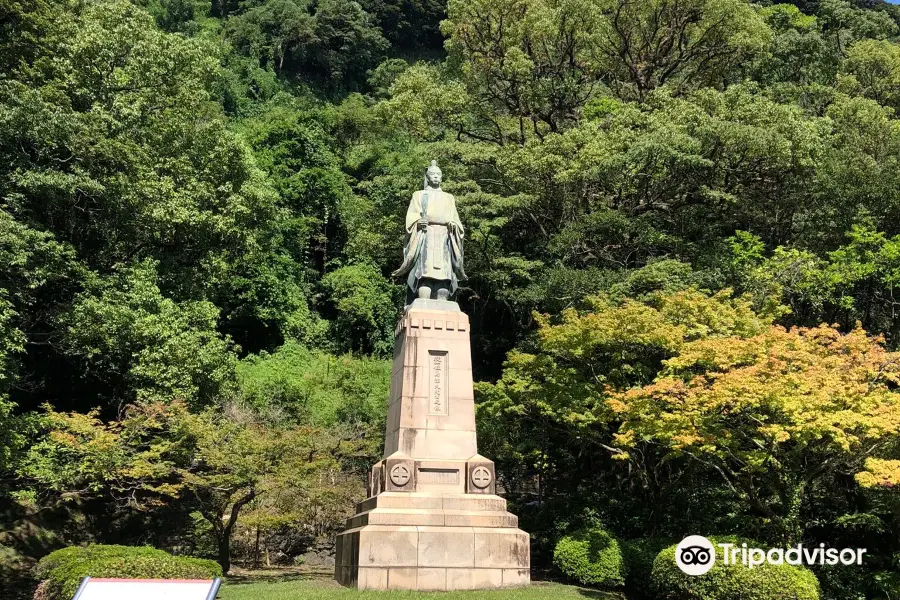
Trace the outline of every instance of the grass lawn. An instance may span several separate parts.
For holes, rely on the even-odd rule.
[[[506,590],[461,591],[457,592],[409,592],[393,591],[389,592],[359,591],[342,587],[324,575],[299,575],[293,576],[274,577],[260,576],[250,576],[231,578],[222,586],[219,595],[220,600],[372,600],[426,598],[445,600],[548,600],[563,599],[628,600],[621,594],[547,582],[534,582],[531,586]]]

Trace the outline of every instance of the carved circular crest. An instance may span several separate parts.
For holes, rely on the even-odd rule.
[[[490,484],[492,480],[492,475],[489,469],[483,466],[477,466],[472,472],[471,477],[473,485],[478,488],[481,489],[487,488]]]
[[[407,466],[403,464],[396,464],[391,468],[389,475],[392,483],[400,487],[404,486],[409,482],[411,474]]]

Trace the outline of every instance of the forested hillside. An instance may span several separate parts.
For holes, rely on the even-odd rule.
[[[0,0],[0,576],[21,592],[35,560],[58,547],[87,542],[139,544],[240,565],[288,564],[329,554],[335,532],[364,492],[365,472],[381,453],[394,327],[404,301],[403,281],[389,277],[401,260],[405,209],[430,159],[438,160],[465,225],[467,273],[458,300],[472,321],[481,453],[496,459],[500,481],[532,542],[534,566],[547,567],[560,536],[597,521],[624,539],[679,537],[691,533],[742,534],[769,544],[804,542],[869,548],[865,567],[816,570],[825,599],[895,598],[900,585],[900,294],[900,33],[900,9],[878,2],[831,0],[777,4],[737,0],[384,0]]]

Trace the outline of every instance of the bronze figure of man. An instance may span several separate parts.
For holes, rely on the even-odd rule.
[[[446,300],[457,291],[458,283],[467,279],[464,269],[463,244],[464,230],[457,211],[454,196],[441,190],[442,174],[434,160],[425,172],[425,185],[423,190],[414,192],[407,211],[406,220],[406,239],[403,263],[393,276],[407,275],[407,305],[415,298]]]

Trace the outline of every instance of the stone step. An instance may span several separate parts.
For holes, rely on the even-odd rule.
[[[458,527],[485,527],[514,528],[518,527],[518,517],[506,511],[480,511],[401,508],[377,508],[362,512],[348,519],[346,524],[348,529],[371,525],[437,526]]]
[[[506,510],[507,504],[505,499],[497,495],[477,494],[436,494],[397,492],[383,492],[356,505],[356,513],[362,513],[377,508],[390,508],[446,510],[485,511],[493,512]]]
[[[423,590],[473,589],[527,585],[529,581],[530,553],[530,542],[528,534],[517,528],[501,528],[367,525],[345,531],[336,537],[335,576],[340,583],[370,589]]]
[[[336,578],[340,584],[366,590],[446,591],[503,588],[527,586],[530,582],[530,573],[528,569],[472,568],[362,567],[337,567]]]

